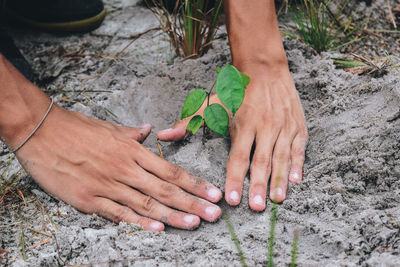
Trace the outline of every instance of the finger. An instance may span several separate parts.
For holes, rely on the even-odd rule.
[[[221,214],[221,210],[218,206],[211,203],[205,200],[201,199],[189,194],[178,187],[170,183],[160,180],[158,181],[157,188],[154,193],[154,187],[147,187],[142,190],[147,194],[152,193],[153,197],[157,199],[164,204],[186,212],[200,216],[201,218],[210,222],[214,222],[219,218]]]
[[[175,141],[179,140],[184,139],[184,138],[186,134],[186,128],[191,118],[187,118],[179,121],[171,128],[159,131],[157,135],[157,138],[163,141]]]
[[[120,130],[124,132],[126,134],[131,138],[139,142],[143,142],[147,137],[150,133],[152,128],[150,124],[145,124],[141,126],[138,127],[140,128],[126,127],[127,126],[120,127]]]
[[[164,180],[174,184],[197,196],[212,202],[217,202],[222,198],[222,192],[217,187],[206,181],[195,176],[184,169],[180,167],[162,159],[153,153],[145,149],[137,159],[138,164],[143,168],[158,177]]]
[[[287,134],[282,130],[279,135],[276,143],[274,148],[272,162],[272,171],[270,187],[270,199],[276,202],[282,202],[286,198],[286,194],[288,179],[288,175],[290,164],[290,150],[293,137]]]
[[[186,192],[177,186],[156,177],[138,166],[138,168],[132,173],[130,177],[125,177],[122,183],[136,188],[142,192],[156,199],[160,202],[167,206],[199,216],[203,219],[212,222],[218,219],[221,213],[221,211],[219,207],[205,200],[196,197]]]
[[[229,158],[227,162],[227,173],[225,189],[225,198],[228,204],[236,206],[240,203],[244,178],[248,170],[249,166],[249,158],[252,145],[254,141],[254,135],[252,131],[248,130],[246,131],[238,131],[239,134],[232,139],[232,143]]]
[[[114,200],[129,207],[138,213],[142,215],[156,220],[177,228],[184,229],[193,229],[199,226],[200,222],[200,218],[198,216],[181,212],[170,208],[162,204],[155,199],[149,196],[143,194],[125,185],[121,184],[118,186],[118,190],[114,190],[112,194],[109,197]]]
[[[256,147],[252,161],[250,171],[250,179],[249,200],[249,204],[252,209],[256,211],[261,211],[265,209],[266,203],[266,194],[268,182],[271,172],[271,164],[272,152],[276,136],[272,135],[269,133],[265,133],[257,135],[256,142]]]
[[[117,223],[122,222],[139,224],[144,228],[148,230],[155,231],[164,231],[164,224],[160,222],[141,216],[137,214],[132,210],[129,207],[118,204],[108,199],[100,197],[96,197],[94,201],[95,203],[96,209],[95,213],[101,216],[111,220]]]
[[[116,129],[122,132],[131,138],[139,142],[143,142],[150,133],[151,131],[151,125],[149,124],[145,124],[137,128],[125,126],[117,126],[109,122],[101,120],[95,119],[94,119],[97,123],[102,125],[104,127],[111,130],[115,130]],[[77,113],[78,116],[84,116],[83,114]]]
[[[305,150],[307,141],[307,137],[306,134],[298,134],[293,141],[291,148],[291,164],[289,176],[289,181],[292,182],[298,182],[302,180],[302,173],[305,157]]]

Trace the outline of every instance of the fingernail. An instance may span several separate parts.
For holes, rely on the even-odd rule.
[[[239,193],[236,191],[231,191],[230,195],[229,196],[231,201],[236,202],[234,203],[239,202],[240,198],[239,200]]]
[[[139,128],[144,129],[151,127],[151,124],[146,123],[148,124],[144,124],[140,126],[139,127]]]
[[[184,221],[188,226],[192,226],[196,224],[197,222],[197,218],[199,217],[192,215],[185,215],[184,217]]]
[[[161,231],[163,229],[164,225],[162,223],[158,222],[152,222],[151,224],[150,222],[149,228],[154,231]]]
[[[291,172],[291,180],[294,181],[299,181],[300,180],[300,176],[298,172]]]
[[[261,206],[264,206],[265,204],[265,202],[261,195],[256,195],[253,199],[254,204]]]
[[[218,216],[220,214],[218,214],[220,210],[218,207],[212,206],[210,206],[205,209],[205,211],[206,215],[210,218],[208,219],[215,220]]]
[[[277,188],[273,191],[274,195],[273,193],[273,198],[276,198],[282,196],[283,192],[283,191],[282,189],[278,187],[279,188]]]
[[[208,193],[208,197],[213,200],[219,200],[219,199],[221,195],[221,191],[218,189],[214,188],[210,188],[207,192]]]

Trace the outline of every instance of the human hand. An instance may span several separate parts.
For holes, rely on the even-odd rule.
[[[78,113],[65,110],[57,106],[55,105],[42,125],[34,135],[17,153],[17,157],[26,170],[41,187],[48,192],[85,213],[96,213],[115,222],[137,223],[149,230],[158,231],[164,230],[164,224],[183,229],[194,229],[200,224],[200,218],[211,222],[217,220],[221,213],[220,208],[210,202],[218,202],[222,196],[221,190],[211,184],[162,159],[148,150],[139,143],[147,137],[151,130],[151,125],[145,125],[140,128],[133,128],[114,125],[108,122],[90,118]]]
[[[241,71],[250,76],[251,81],[246,90],[244,101],[232,120],[230,124],[231,148],[227,166],[227,173],[225,191],[225,199],[231,205],[239,205],[241,197],[244,178],[249,168],[250,151],[254,142],[255,150],[250,169],[250,179],[249,204],[252,209],[258,211],[265,209],[267,187],[269,178],[271,175],[270,198],[275,201],[280,202],[285,199],[288,181],[297,182],[301,180],[305,153],[305,148],[308,138],[304,115],[300,101],[287,65],[283,64],[282,66],[272,69],[254,65],[242,66]],[[163,130],[158,133],[158,139],[167,141],[176,140],[184,138],[187,125],[191,118],[187,118],[176,123],[171,129]],[[216,95],[210,97],[210,103],[217,103],[221,104]],[[203,113],[206,103],[202,107],[194,116]]]

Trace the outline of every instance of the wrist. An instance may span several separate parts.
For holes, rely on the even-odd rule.
[[[12,149],[18,146],[32,131],[40,121],[50,103],[49,98],[38,88],[27,80],[0,54],[0,139],[8,145]]]
[[[252,51],[249,47],[248,49],[244,48],[240,51],[239,49],[234,50],[232,49],[233,64],[238,68],[242,68],[254,65],[265,66],[269,68],[282,67],[287,66],[288,63],[285,51],[281,42],[273,45],[268,49],[264,49],[262,52],[259,48],[257,52],[253,47]]]
[[[243,61],[239,63],[233,64],[237,69],[242,72],[249,76],[251,80],[267,79],[268,80],[282,79],[282,77],[290,77],[290,73],[286,57],[271,61]]]
[[[50,101],[47,97],[37,101],[31,105],[27,103],[21,102],[17,105],[15,109],[10,107],[9,111],[14,113],[8,118],[0,117],[0,135],[2,140],[9,148],[13,150],[24,141],[27,136],[31,133],[39,123],[43,117],[46,111],[50,104],[51,99]]]

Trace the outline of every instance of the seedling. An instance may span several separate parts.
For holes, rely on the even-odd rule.
[[[221,69],[217,68],[218,77],[207,93],[204,89],[197,89],[191,92],[187,97],[183,105],[181,119],[189,117],[195,114],[201,107],[206,99],[207,97],[207,106],[204,111],[204,117],[197,115],[191,118],[187,126],[186,130],[194,135],[204,122],[204,127],[208,127],[213,132],[226,136],[228,131],[229,123],[229,117],[227,112],[223,106],[219,104],[209,104],[209,98],[215,86],[218,97],[225,107],[231,112],[233,117],[241,105],[243,101],[245,93],[245,89],[250,82],[250,78],[246,74],[239,72],[233,65],[227,65]]]

